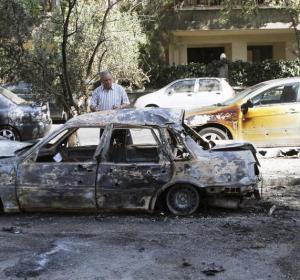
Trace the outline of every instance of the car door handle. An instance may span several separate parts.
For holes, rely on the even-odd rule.
[[[297,113],[299,112],[295,110],[297,109],[291,108],[288,110],[288,113],[293,114],[293,113]]]
[[[220,95],[222,93],[220,92],[216,92],[217,95]]]
[[[187,96],[192,96],[192,93],[188,93]]]

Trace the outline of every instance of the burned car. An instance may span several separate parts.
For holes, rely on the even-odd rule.
[[[171,213],[178,215],[188,215],[194,213],[202,202],[219,206],[226,206],[238,203],[246,195],[258,194],[258,186],[260,178],[258,163],[253,145],[245,143],[236,143],[215,145],[204,140],[194,131],[184,124],[184,111],[176,109],[144,108],[146,109],[128,109],[98,112],[81,115],[73,118],[36,144],[18,142],[0,141],[0,202],[4,212],[33,211],[86,211],[135,209],[153,212],[160,203],[164,204]]]
[[[21,140],[23,141],[41,138],[46,135],[49,131],[51,127],[52,123],[50,116],[49,108],[47,104],[41,103],[28,102],[14,94],[8,90],[0,87],[0,136],[1,136],[10,140]]]

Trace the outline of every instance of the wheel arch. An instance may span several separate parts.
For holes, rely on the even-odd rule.
[[[144,108],[153,107],[158,108],[160,107],[156,104],[148,104],[144,106],[146,107]]]
[[[156,209],[159,204],[165,197],[169,189],[177,185],[189,185],[195,188],[200,194],[206,192],[205,188],[196,183],[189,180],[177,180],[165,185],[157,191],[153,197],[152,198],[150,204],[150,209],[148,209],[152,212]],[[164,201],[162,202],[164,203],[166,202]]]
[[[206,128],[216,128],[221,130],[228,135],[231,140],[233,140],[233,134],[229,128],[224,125],[216,123],[209,123],[199,126],[196,128],[197,132],[198,132],[203,129]]]

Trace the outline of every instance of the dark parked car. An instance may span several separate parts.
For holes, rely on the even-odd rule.
[[[27,102],[21,98],[4,88],[0,87],[0,136],[4,137],[10,140],[28,140],[40,138],[44,136],[49,132],[52,123],[50,118],[48,105],[40,103]],[[0,145],[2,145],[1,141]]]
[[[9,90],[17,95],[27,101],[40,101],[38,96],[37,95],[33,93],[32,86],[30,83],[22,82],[18,82],[20,83],[8,83],[1,86]],[[49,105],[50,113],[51,118],[53,122],[64,122],[66,121],[68,117],[66,112],[60,102],[53,96],[46,98]]]
[[[147,108],[137,110],[131,109],[97,112],[78,116],[70,120],[35,145],[16,142],[14,146],[3,141],[0,146],[0,201],[5,212],[32,211],[96,211],[102,209],[116,210],[125,209],[137,209],[152,212],[159,205],[164,204],[172,214],[185,215],[194,213],[203,201],[216,206],[235,207],[244,196],[254,194],[259,195],[258,188],[260,177],[258,163],[253,145],[245,143],[234,143],[214,146],[213,142],[208,143],[183,123],[184,111],[174,109],[155,109]],[[99,129],[104,130],[99,139]]]

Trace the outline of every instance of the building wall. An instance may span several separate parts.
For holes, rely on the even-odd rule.
[[[169,15],[165,28],[170,32],[169,55],[169,64],[185,64],[188,62],[187,57],[187,48],[193,48],[216,47],[224,47],[228,59],[233,61],[238,60],[249,61],[253,55],[253,46],[272,46],[272,59],[294,59],[293,50],[295,46],[295,35],[291,26],[289,14],[285,8],[264,7],[259,9],[258,13],[248,18],[242,16],[240,8],[233,10],[233,14],[229,21],[225,22],[218,19],[222,18],[220,7],[213,8],[204,6],[193,6],[194,1],[185,1],[188,5],[178,9]],[[252,50],[247,49],[248,46],[252,46]]]
[[[220,30],[190,31],[172,31],[171,36],[171,42],[169,46],[169,64],[187,64],[187,48],[214,47],[224,47],[227,58],[233,61],[238,60],[249,61],[249,55],[247,49],[248,46],[254,46],[273,45],[273,59],[294,59],[295,57],[292,52],[295,41],[295,36],[292,29],[272,29],[266,30],[255,29],[251,30]]]

